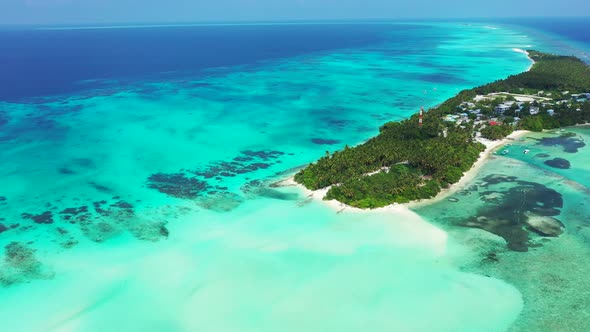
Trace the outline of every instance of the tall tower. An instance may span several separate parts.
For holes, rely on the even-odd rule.
[[[419,127],[421,128],[423,124],[423,112],[424,110],[422,106],[421,105],[419,116]]]

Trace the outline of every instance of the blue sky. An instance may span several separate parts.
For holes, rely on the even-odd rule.
[[[331,19],[437,18],[466,17],[509,17],[532,16],[590,16],[590,0],[485,0],[449,0],[445,1],[429,0],[0,0],[0,23],[9,24],[51,24],[169,22],[230,21],[308,20]]]

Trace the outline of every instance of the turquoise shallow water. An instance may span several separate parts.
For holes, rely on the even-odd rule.
[[[464,244],[481,253],[480,260],[464,265],[464,271],[474,271],[504,280],[515,286],[521,292],[524,302],[523,312],[511,331],[582,331],[588,329],[589,290],[587,257],[590,252],[590,206],[588,206],[590,178],[588,143],[590,136],[590,130],[586,126],[540,134],[531,133],[507,146],[501,147],[510,151],[506,156],[498,155],[491,158],[480,171],[476,179],[456,195],[458,202],[445,201],[416,210],[422,217],[452,232],[464,234],[471,232],[471,236],[459,236]],[[499,237],[487,238],[481,234],[486,232],[477,228],[458,228],[471,218],[484,215],[500,218],[512,215],[511,221],[518,222],[517,210],[522,209],[538,213],[553,205],[559,210],[551,214],[564,224],[564,233],[558,237],[545,237],[528,230],[523,223],[515,225],[511,229],[526,230],[529,247],[526,253],[509,250],[505,242]],[[561,158],[569,161],[571,165],[566,169],[551,167],[544,162],[555,158]],[[545,199],[545,203],[537,202],[532,207],[530,198],[538,194],[537,199]],[[547,198],[558,196],[559,204],[549,204]],[[490,176],[502,181],[490,186]],[[521,153],[525,149],[531,149],[528,154]],[[517,190],[528,186],[527,190]]]
[[[26,103],[0,103],[8,122],[2,126],[0,178],[0,221],[7,229],[0,234],[0,247],[18,241],[6,250],[0,270],[0,319],[10,331],[304,331],[412,330],[417,331],[502,331],[508,328],[526,306],[529,293],[504,274],[477,265],[491,248],[505,248],[505,242],[489,233],[469,228],[451,227],[437,217],[439,205],[415,214],[402,209],[394,212],[338,213],[319,202],[310,202],[297,188],[275,188],[268,185],[325,153],[372,137],[382,123],[407,117],[423,105],[432,106],[464,89],[520,72],[531,63],[513,48],[525,48],[533,42],[517,32],[478,25],[436,24],[420,32],[422,38],[438,41],[425,50],[422,41],[400,41],[394,30],[389,40],[360,48],[341,49],[212,70],[203,76],[161,81],[140,81],[102,90],[39,99]],[[570,225],[566,225],[568,233],[550,244],[568,241]]]

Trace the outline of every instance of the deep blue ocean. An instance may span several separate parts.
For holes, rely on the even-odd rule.
[[[536,38],[541,46],[541,51],[551,52],[560,54],[573,55],[578,57],[587,63],[590,63],[590,17],[568,17],[564,18],[528,18],[510,19],[498,20],[503,23],[529,33]]]
[[[385,40],[393,30],[407,30],[408,43],[417,36],[409,30],[425,29],[418,24],[399,26],[383,23],[356,23],[284,25],[201,25],[191,26],[111,29],[97,28],[69,29],[65,27],[22,27],[0,28],[0,100],[12,101],[24,98],[52,95],[110,86],[127,80],[172,78],[197,75],[203,69],[255,63],[264,60],[302,55],[317,52],[358,47],[375,44]],[[518,26],[539,33],[538,38],[543,38],[550,51],[575,52],[568,47],[567,41],[590,45],[590,18],[525,18],[497,20],[498,23]],[[426,35],[421,35],[422,42],[430,44]],[[396,34],[397,38],[403,38],[403,34]],[[398,39],[401,45],[406,41]]]
[[[13,100],[27,97],[66,93],[84,89],[97,88],[109,83],[101,80],[123,80],[176,77],[186,75],[193,75],[206,68],[241,65],[276,58],[282,58],[335,49],[357,47],[376,43],[385,38],[388,31],[396,28],[389,25],[373,24],[310,24],[306,25],[244,25],[198,26],[109,29],[46,30],[34,28],[16,28],[0,30],[0,100]]]
[[[563,38],[582,43],[585,43],[588,47],[590,44],[590,16],[588,17],[577,17],[555,18],[525,18],[500,20],[500,22],[508,22],[512,24],[537,29],[543,32],[550,33],[561,36]]]

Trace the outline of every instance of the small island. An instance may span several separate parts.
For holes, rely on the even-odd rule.
[[[376,208],[394,204],[432,198],[461,179],[466,171],[470,170],[486,148],[481,139],[500,140],[516,130],[540,131],[590,122],[590,67],[576,57],[547,54],[531,50],[527,53],[534,63],[530,70],[486,85],[463,91],[422,115],[422,126],[419,121],[420,115],[416,114],[403,121],[386,123],[381,127],[378,135],[355,147],[348,147],[325,156],[295,174],[294,180],[311,190],[329,188],[324,198],[329,201],[333,199],[357,208]]]

